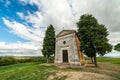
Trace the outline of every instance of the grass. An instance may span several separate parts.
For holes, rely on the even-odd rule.
[[[38,62],[22,63],[18,64],[14,64],[6,66],[0,66],[0,80],[47,80],[50,75],[52,75],[56,77],[52,80],[64,80],[68,77],[66,76],[65,75],[61,77],[55,75],[57,74],[54,71],[54,70],[59,71],[57,70],[70,71],[78,71],[89,72],[102,74],[112,77],[112,80],[120,80],[120,58],[98,58],[99,66],[98,68],[85,67],[77,68],[62,68],[62,69],[53,65],[48,65],[50,66],[45,65],[41,65],[44,63]]]
[[[99,57],[97,58],[98,62],[110,62],[114,64],[120,64],[120,58],[109,58]]]
[[[38,65],[42,63],[40,63],[36,62],[38,63],[33,62],[31,63],[16,64],[7,66],[1,66],[0,69],[0,80],[46,80],[48,76],[49,75],[54,73],[52,72],[48,72],[54,68],[54,66],[40,66]]]

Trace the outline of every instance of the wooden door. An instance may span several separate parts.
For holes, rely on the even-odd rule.
[[[68,51],[67,50],[63,50],[63,62],[68,63]]]

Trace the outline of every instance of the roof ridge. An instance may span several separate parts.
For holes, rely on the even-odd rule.
[[[56,36],[57,37],[61,37],[59,36],[62,32],[67,31],[65,32],[69,31],[70,32],[63,35],[66,35],[71,33],[75,33],[77,31],[75,30],[63,30],[59,32]],[[62,34],[61,36],[63,36]]]

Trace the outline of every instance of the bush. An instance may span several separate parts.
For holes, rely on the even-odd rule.
[[[0,57],[0,66],[8,65],[12,64],[21,63],[34,62],[46,63],[47,62],[47,58],[43,57],[31,58],[17,59],[13,57],[9,56],[10,57]],[[54,57],[50,57],[48,60],[49,63],[54,63]]]
[[[36,62],[40,61],[39,58],[26,58],[24,59],[16,59],[17,61],[17,63],[21,63],[32,62]]]
[[[15,59],[16,58],[10,57],[1,57],[0,60],[0,66],[6,65],[13,64],[17,63]]]
[[[47,58],[43,57],[41,57],[40,60],[40,62],[45,63],[47,62]],[[48,63],[54,63],[54,57],[50,57],[48,60]]]
[[[47,61],[48,60],[44,57],[40,57],[42,58],[39,58],[39,61],[42,63],[46,63]]]
[[[49,63],[54,63],[54,57],[50,57],[49,59]]]

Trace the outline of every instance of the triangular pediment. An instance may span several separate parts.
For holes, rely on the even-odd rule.
[[[77,32],[74,30],[63,30],[55,36],[57,37],[55,38],[59,37],[64,36],[69,34]]]

